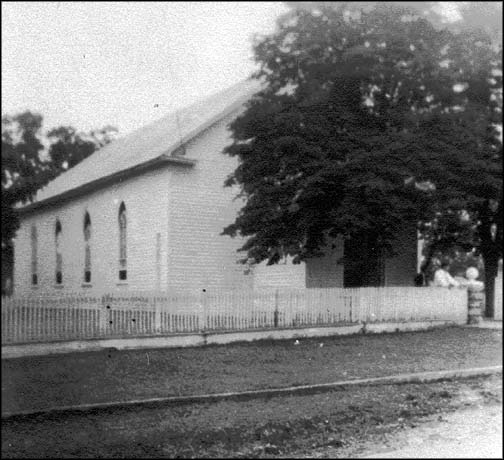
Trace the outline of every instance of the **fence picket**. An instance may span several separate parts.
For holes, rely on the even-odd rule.
[[[333,325],[350,322],[370,322],[436,319],[463,321],[467,315],[467,294],[465,290],[457,289],[402,287],[379,288],[370,287],[347,289],[338,288],[293,290],[289,289],[270,290],[261,292],[239,290],[219,292],[209,292],[198,295],[191,293],[132,293],[118,297],[111,294],[89,296],[76,293],[65,294],[58,296],[39,296],[2,298],[2,343],[41,342],[53,340],[89,339],[99,337],[119,337],[186,332],[197,332],[203,330],[243,330],[270,327],[288,327],[322,325]]]

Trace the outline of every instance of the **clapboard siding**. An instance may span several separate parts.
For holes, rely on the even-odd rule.
[[[225,188],[223,184],[226,178],[237,166],[237,160],[222,153],[225,146],[231,143],[230,133],[226,126],[238,114],[235,112],[203,132],[186,147],[186,156],[197,161],[193,168],[185,170],[180,169],[173,172],[170,195],[171,204],[169,218],[170,225],[169,236],[170,253],[168,270],[169,276],[168,287],[175,290],[227,289],[252,287],[254,276],[244,274],[245,267],[237,262],[243,255],[236,252],[243,243],[243,239],[220,235],[224,228],[233,222],[242,203],[233,200],[237,193],[236,189]]]
[[[89,212],[92,226],[91,248],[92,266],[92,289],[155,289],[157,282],[156,257],[156,234],[161,233],[160,287],[166,286],[167,244],[167,222],[169,187],[169,167],[162,168],[121,182],[107,188],[57,206],[51,207],[23,218],[15,242],[16,261],[15,265],[14,284],[16,294],[62,292],[90,289],[82,286],[84,273],[84,242],[83,227],[85,211]],[[127,211],[127,230],[128,276],[127,285],[118,281],[118,266],[119,250],[118,209],[123,200]],[[62,288],[55,288],[55,220],[60,219],[62,230],[63,282]],[[31,287],[31,256],[30,235],[32,223],[36,225],[38,234],[38,288]]]
[[[343,255],[343,249],[344,245],[343,240],[340,236],[334,240],[333,243],[334,247],[327,248],[326,253],[323,257],[309,259],[306,264],[306,286],[310,288],[326,288],[343,287],[343,265],[338,263],[338,261]]]
[[[264,262],[254,267],[253,271],[254,279],[254,288],[260,290],[264,289],[277,288],[301,289],[305,287],[306,269],[306,263],[294,264],[292,262],[292,258],[288,257],[286,261],[283,261],[278,264],[269,266]]]

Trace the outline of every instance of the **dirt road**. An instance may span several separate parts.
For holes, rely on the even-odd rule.
[[[502,405],[493,405],[461,410],[454,413],[437,416],[433,421],[424,423],[417,427],[404,432],[398,433],[389,441],[388,445],[376,446],[376,451],[372,454],[363,456],[360,458],[503,458],[502,427]]]

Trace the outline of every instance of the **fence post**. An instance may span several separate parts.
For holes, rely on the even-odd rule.
[[[156,292],[152,297],[152,301],[154,305],[154,313],[155,311],[154,320],[154,329],[156,334],[162,333],[161,332],[161,310],[159,302],[157,301]]]
[[[467,291],[468,293],[468,317],[467,324],[478,324],[482,322],[482,314],[484,299],[483,287],[483,283],[478,284],[474,283],[469,283]]]
[[[278,327],[279,309],[279,292],[278,288],[276,289],[275,290],[275,300],[274,319],[274,327],[276,328]]]
[[[360,290],[358,289],[354,289],[351,291],[350,298],[351,299],[350,306],[351,316],[353,320],[359,323],[363,322],[363,317],[361,301]]]
[[[206,329],[206,325],[205,316],[206,311],[205,304],[206,306],[205,297],[205,291],[201,290],[200,293],[199,298],[199,302],[197,306],[198,308],[198,327],[200,331],[201,332],[202,332]]]
[[[13,333],[13,338],[14,342],[18,341],[19,336],[18,325],[18,319],[20,307],[20,301],[16,302],[15,307],[12,312]]]
[[[99,311],[99,318],[100,334],[101,336],[105,336],[107,331],[108,311],[111,307],[108,302],[109,300],[109,296],[105,293],[102,297],[101,307],[102,307]]]

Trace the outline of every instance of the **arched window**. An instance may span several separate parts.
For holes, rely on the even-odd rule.
[[[37,262],[38,254],[37,256],[38,248],[38,239],[37,230],[35,224],[31,228],[31,285],[38,285],[38,271]]]
[[[84,235],[84,243],[85,247],[84,262],[84,283],[91,283],[91,251],[90,247],[91,243],[91,220],[88,212],[86,212],[84,219],[84,229],[83,227]]]
[[[62,228],[61,223],[57,219],[55,227],[55,241],[56,263],[56,268],[55,272],[56,284],[62,284],[62,259],[61,246]]]
[[[119,214],[118,218],[119,222],[119,280],[127,280],[127,222],[126,209],[123,201],[119,209]]]

